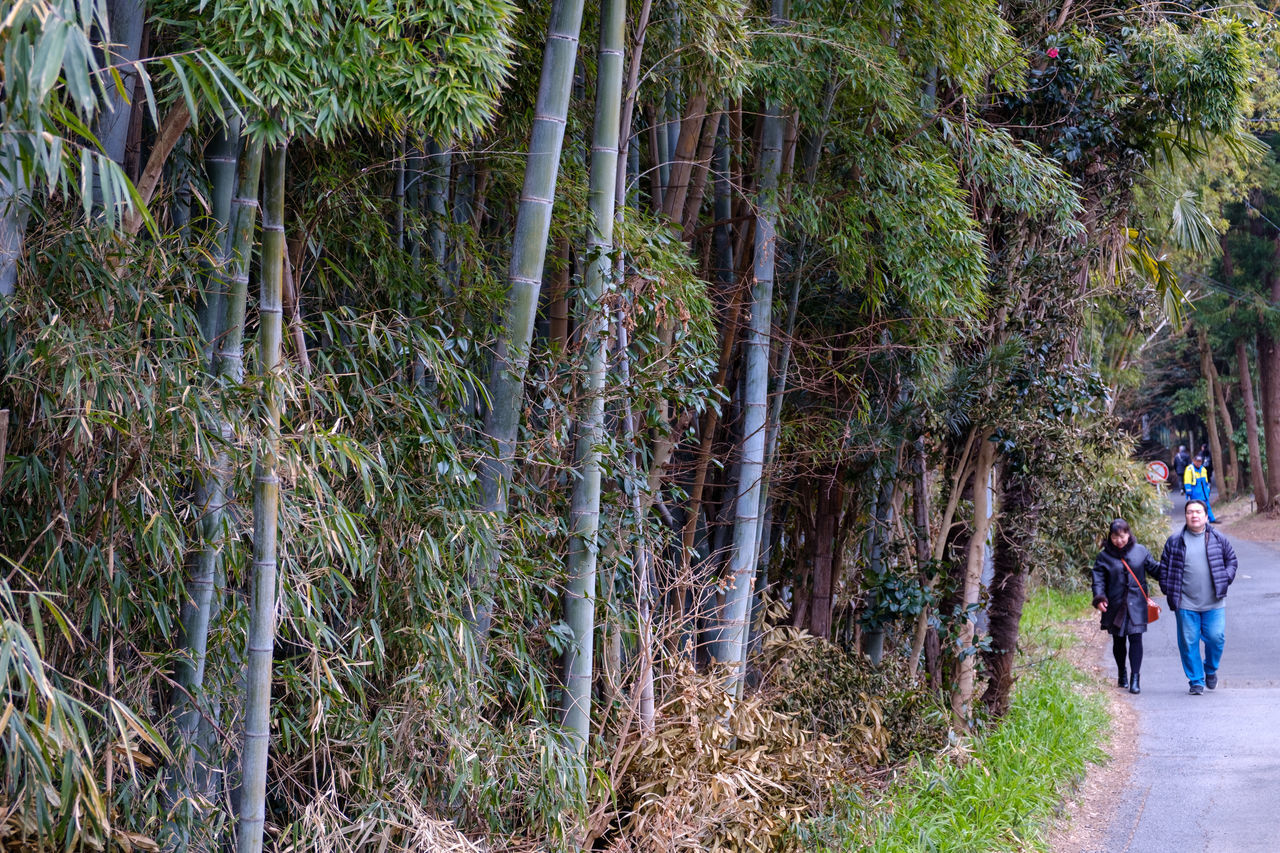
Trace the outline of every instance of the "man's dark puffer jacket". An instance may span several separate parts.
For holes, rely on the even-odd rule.
[[[1211,527],[1205,527],[1205,545],[1216,597],[1220,599],[1226,597],[1228,587],[1234,580],[1238,566],[1237,557],[1229,540]],[[1171,610],[1180,609],[1183,577],[1185,566],[1185,545],[1182,531],[1170,537],[1166,542],[1161,559],[1157,579],[1166,596]]]

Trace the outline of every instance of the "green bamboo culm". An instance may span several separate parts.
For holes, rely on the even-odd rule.
[[[233,235],[230,227],[233,200],[236,194],[241,128],[241,122],[238,116],[231,114],[206,148],[204,161],[210,189],[210,215],[207,222],[211,233],[210,261],[203,278],[204,287],[198,311],[200,327],[204,337],[204,348],[206,363],[212,371],[213,354],[224,329],[226,302],[229,282],[226,273],[233,260]]]
[[[735,692],[740,696],[744,681],[743,655],[748,633],[748,614],[755,574],[765,455],[773,291],[776,251],[776,226],[779,210],[778,189],[781,170],[784,121],[781,102],[773,96],[767,102],[760,151],[751,314],[750,323],[744,338],[745,363],[744,394],[742,405],[742,444],[728,572],[729,584],[711,645],[711,656],[717,660],[737,665]],[[780,0],[774,0],[773,24],[779,26],[782,17]]]
[[[263,848],[270,727],[270,707],[277,591],[277,530],[280,498],[277,468],[282,402],[281,354],[283,301],[285,143],[271,147],[265,167],[261,280],[259,310],[259,354],[265,426],[254,468],[254,537],[250,600],[250,619],[244,705],[245,720],[242,747],[242,779],[237,836],[237,853],[259,853]]]
[[[570,511],[569,577],[564,600],[564,616],[574,636],[563,660],[566,682],[561,709],[565,726],[580,759],[584,759],[590,730],[595,621],[595,599],[601,479],[600,446],[604,440],[604,388],[606,377],[609,327],[602,300],[612,265],[613,233],[621,103],[626,0],[602,1],[595,112],[589,178],[589,205],[591,221],[579,326],[590,357],[584,392],[586,411],[580,419],[575,447],[575,476]],[[585,786],[585,765],[580,782]]]
[[[176,716],[175,766],[169,778],[169,795],[173,803],[188,797],[199,779],[210,778],[197,747],[203,716],[201,711],[210,625],[220,605],[217,580],[225,533],[225,503],[233,471],[229,450],[234,434],[228,417],[216,401],[217,418],[212,471],[200,474],[195,497],[199,512],[197,550],[187,558],[188,573],[182,609],[182,652],[176,667],[173,700]],[[212,263],[205,271],[200,320],[205,354],[204,367],[214,377],[239,381],[241,375],[228,372],[239,366],[248,273],[257,212],[256,189],[260,174],[260,147],[247,149],[245,158],[238,157],[240,122],[232,118],[211,144],[206,160],[211,182],[211,207],[210,228],[214,230]],[[234,358],[222,356],[228,337],[227,323],[238,317]],[[245,282],[239,291],[228,287],[228,282]],[[230,303],[233,298],[240,301],[234,308]]]
[[[215,344],[215,373],[221,378],[236,384],[243,380],[243,337],[248,293],[249,271],[258,212],[258,186],[261,174],[264,144],[259,140],[250,139],[245,145],[239,162],[237,191],[231,205],[231,235],[233,249],[231,271],[224,309],[221,333]]]
[[[500,517],[505,515],[523,397],[523,387],[534,326],[574,73],[584,0],[554,0],[550,22],[514,234],[503,336],[497,341],[488,386],[489,407],[483,429],[494,446],[480,468],[483,510]],[[487,590],[494,567],[485,563],[480,576],[472,576],[472,626],[478,642],[485,642],[492,619]]]

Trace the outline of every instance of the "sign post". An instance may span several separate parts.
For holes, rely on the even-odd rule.
[[[1147,464],[1145,471],[1145,478],[1152,484],[1156,491],[1157,497],[1163,500],[1164,496],[1164,491],[1161,486],[1167,482],[1169,474],[1168,466],[1162,461],[1158,460],[1153,460]]]

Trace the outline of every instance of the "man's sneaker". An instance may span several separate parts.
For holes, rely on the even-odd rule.
[[[1204,692],[1204,686],[1200,684],[1190,684],[1189,695],[1202,695]]]
[[[1218,683],[1218,679],[1216,673],[1214,674],[1206,674],[1205,685],[1209,690],[1214,690]]]

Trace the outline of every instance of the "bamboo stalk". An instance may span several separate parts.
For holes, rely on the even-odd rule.
[[[243,380],[243,335],[248,294],[249,270],[258,211],[258,184],[262,169],[263,145],[261,141],[252,140],[246,144],[239,163],[239,179],[236,195],[231,204],[231,274],[222,318],[221,334],[214,339],[215,371],[218,376],[237,384]]]
[[[240,147],[241,122],[238,117],[231,114],[205,150],[205,167],[210,183],[210,210],[209,225],[214,234],[211,252],[211,264],[204,278],[205,285],[198,312],[201,330],[203,334],[206,369],[214,373],[214,353],[224,331],[226,298],[229,288],[227,269],[234,261],[231,226],[233,200],[236,194]]]
[[[528,363],[564,135],[583,10],[583,0],[554,0],[553,5],[513,242],[504,330],[495,349],[488,386],[491,407],[485,417],[484,431],[495,446],[482,462],[480,477],[484,511],[500,518],[506,515],[523,395],[523,383]],[[486,599],[493,565],[484,565],[472,579],[471,621],[476,638],[483,644],[489,632],[491,612]]]
[[[741,660],[748,633],[747,614],[755,573],[755,550],[758,539],[761,486],[765,454],[772,299],[776,252],[776,223],[779,209],[778,188],[781,167],[784,123],[780,101],[771,97],[764,117],[760,155],[751,318],[744,338],[745,362],[741,458],[735,506],[733,537],[724,602],[711,644],[712,658],[735,664]],[[736,695],[741,695],[746,675],[740,666],[732,681]],[[774,0],[773,22],[779,23],[782,15],[782,0]]]
[[[584,345],[589,348],[589,363],[584,391],[586,412],[579,422],[575,453],[577,475],[571,499],[568,574],[564,608],[566,621],[574,635],[565,657],[566,686],[562,711],[565,725],[580,760],[584,760],[590,731],[596,579],[601,476],[600,447],[604,440],[604,399],[608,346],[608,324],[602,301],[610,271],[615,208],[625,22],[625,0],[606,0],[602,3],[595,114],[589,178],[589,205],[591,220],[580,326],[584,331]],[[585,765],[580,780],[585,789]]]
[[[283,314],[283,266],[285,247],[283,222],[286,143],[273,147],[267,156],[263,214],[262,267],[259,308],[259,354],[265,427],[254,472],[254,548],[251,583],[249,640],[244,705],[245,717],[242,750],[242,779],[237,836],[237,853],[259,853],[263,848],[266,799],[266,783],[269,752],[271,683],[276,625],[278,520],[280,499],[277,469],[281,413],[283,403],[281,365]]]

